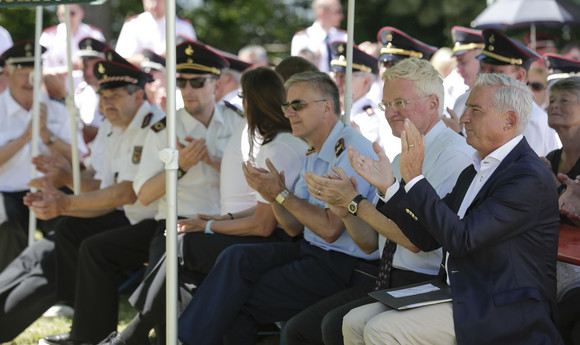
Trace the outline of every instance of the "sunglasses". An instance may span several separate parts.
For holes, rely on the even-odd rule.
[[[285,113],[289,109],[287,108],[291,108],[295,111],[299,111],[305,108],[308,104],[313,103],[323,102],[327,100],[328,99],[323,99],[321,100],[309,101],[295,100],[291,102],[282,104],[281,107],[283,112]]]
[[[190,78],[192,79],[178,77],[177,79],[176,77],[176,83],[179,88],[186,88],[186,87],[189,81],[189,85],[193,88],[196,89],[204,87],[205,81],[208,80],[216,80],[217,78],[210,77],[206,77]]]
[[[533,82],[529,84],[532,89],[532,90],[537,92],[539,91],[543,91],[546,87],[546,85],[539,82]]]

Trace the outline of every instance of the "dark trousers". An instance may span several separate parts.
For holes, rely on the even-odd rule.
[[[54,267],[55,263],[54,256],[54,243],[50,235],[27,247],[17,258],[12,261],[0,275],[0,343],[9,342],[23,331],[57,301],[56,296],[55,276]]]
[[[352,286],[370,284],[374,281],[378,263],[358,259],[348,255],[332,251],[325,251],[302,240],[296,243],[280,243],[231,246],[223,251],[210,273],[196,292],[193,298],[179,319],[179,338],[187,345],[221,344],[222,340],[227,344],[256,344],[258,323],[268,323],[287,320],[305,308],[328,296]]]
[[[163,232],[165,228],[165,223],[159,223],[152,219],[148,219],[131,226],[122,227],[106,231],[92,236],[83,241],[80,247],[77,271],[75,307],[71,335],[73,339],[86,342],[97,343],[117,328],[118,320],[118,286],[122,281],[125,272],[140,269],[148,260],[153,237],[159,237],[164,240]]]
[[[221,252],[232,245],[277,242],[287,240],[281,229],[276,229],[270,237],[252,236],[236,236],[220,234],[206,234],[202,232],[186,233],[181,240],[182,248],[179,267],[179,274],[180,296],[180,304],[185,308],[183,304],[190,301],[185,284],[192,284],[198,287],[213,267]],[[166,262],[164,256],[146,277],[130,298],[130,302],[151,325],[159,325],[165,323],[166,293]]]
[[[70,303],[74,302],[75,298],[75,289],[77,278],[77,266],[79,249],[82,242],[91,236],[111,229],[130,225],[123,211],[114,211],[102,216],[91,218],[63,217],[58,223],[55,237],[56,255],[56,272],[57,296],[58,300]]]
[[[580,288],[574,288],[566,293],[558,303],[558,315],[557,322],[560,333],[566,345],[580,345]]]
[[[27,247],[28,243],[29,211],[28,207],[24,205],[23,198],[28,191],[23,191],[19,192],[0,192],[0,198],[3,198],[5,210],[9,219],[0,225],[0,272]],[[37,226],[45,235],[52,231],[57,219],[48,221],[37,220]]]
[[[289,320],[284,327],[283,339],[285,345],[292,345],[305,344],[312,345],[319,344],[332,345],[343,344],[342,329],[342,322],[343,318],[351,309],[377,301],[366,294],[374,290],[374,283],[369,285],[363,285],[344,290],[322,300],[305,309]],[[427,275],[409,271],[393,269],[391,279],[391,288],[400,287],[436,278],[436,276]]]

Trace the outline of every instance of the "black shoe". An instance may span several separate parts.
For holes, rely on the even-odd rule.
[[[39,341],[39,345],[93,345],[91,344],[80,341],[78,341],[71,339],[70,333],[65,333],[61,334],[51,335],[45,337]]]
[[[109,336],[98,344],[99,345],[126,345],[126,343],[124,341],[116,331],[113,331]]]

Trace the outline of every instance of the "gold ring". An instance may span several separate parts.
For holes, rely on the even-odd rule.
[[[412,144],[407,145],[410,147],[414,147],[416,145]]]

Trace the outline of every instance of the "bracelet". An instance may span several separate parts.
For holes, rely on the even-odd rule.
[[[203,231],[207,234],[214,234],[214,233],[211,229],[211,224],[215,221],[213,220],[209,220],[209,222],[208,220],[206,224],[205,231]]]
[[[228,214],[231,220],[235,219],[234,218],[233,214],[229,212],[226,214]]]

